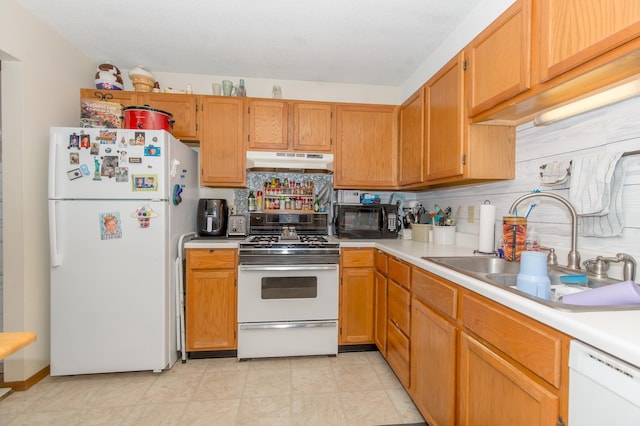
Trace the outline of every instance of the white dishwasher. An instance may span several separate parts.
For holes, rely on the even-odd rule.
[[[604,425],[629,426],[640,426],[640,369],[575,340],[570,342],[569,369],[569,417],[568,422],[570,426],[600,426]]]

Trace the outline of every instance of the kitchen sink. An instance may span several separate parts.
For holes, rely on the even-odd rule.
[[[640,310],[640,305],[611,305],[585,306],[562,303],[562,296],[576,292],[589,291],[590,289],[620,282],[619,280],[608,278],[599,278],[583,270],[578,271],[557,265],[548,265],[548,272],[551,282],[551,300],[542,299],[516,289],[516,282],[520,267],[520,262],[507,261],[498,257],[480,256],[473,256],[469,257],[423,257],[423,259],[440,265],[522,296],[555,309],[574,312],[623,310]],[[582,284],[565,284],[560,282],[560,276],[576,274],[585,274],[589,282]]]

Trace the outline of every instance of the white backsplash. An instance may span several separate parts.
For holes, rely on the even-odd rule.
[[[627,101],[546,126],[536,127],[530,122],[517,127],[516,162],[516,179],[507,181],[421,192],[415,195],[428,210],[433,210],[436,203],[443,207],[451,206],[454,212],[461,206],[458,221],[458,231],[478,235],[479,207],[486,199],[496,206],[496,243],[501,235],[501,218],[508,214],[509,207],[516,198],[538,188],[543,191],[549,191],[548,187],[541,186],[539,178],[539,165],[558,160],[569,160],[575,157],[601,151],[635,151],[640,149],[640,98],[635,98]],[[623,190],[625,225],[622,237],[608,238],[578,237],[578,248],[584,260],[598,255],[613,256],[619,252],[626,252],[640,261],[640,173],[640,155],[628,157],[628,168]],[[548,198],[536,198],[538,204],[529,217],[529,225],[534,226],[543,245],[556,248],[559,264],[566,264],[566,255],[570,246],[570,216],[565,207]],[[620,267],[612,264],[609,275],[618,277]],[[473,221],[469,221],[469,206],[473,206],[475,215]],[[553,190],[567,199],[569,190]]]

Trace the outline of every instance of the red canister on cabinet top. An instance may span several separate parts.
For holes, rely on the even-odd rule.
[[[123,107],[124,129],[131,129],[158,130],[165,130],[171,133],[174,121],[172,118],[172,114],[164,111],[152,108],[148,106],[129,106],[124,108]]]

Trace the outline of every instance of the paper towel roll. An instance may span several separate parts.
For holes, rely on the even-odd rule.
[[[479,221],[479,240],[478,251],[486,253],[491,253],[495,251],[495,222],[496,206],[488,204],[484,204],[480,206]]]

